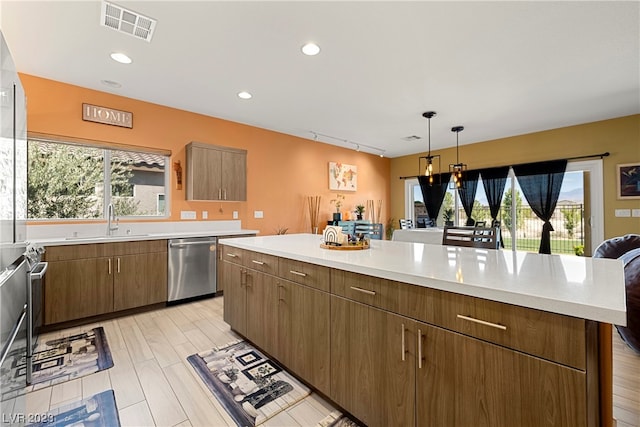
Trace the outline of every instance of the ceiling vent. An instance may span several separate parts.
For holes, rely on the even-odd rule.
[[[146,41],[150,42],[156,26],[157,20],[144,16],[138,13],[124,8],[115,4],[106,2],[102,2],[101,13],[101,25]]]
[[[416,135],[412,135],[404,137],[401,139],[408,142],[412,142],[421,139],[421,137]]]

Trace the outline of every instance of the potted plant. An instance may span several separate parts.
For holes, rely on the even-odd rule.
[[[365,208],[363,205],[359,204],[357,205],[356,205],[354,213],[355,212],[357,216],[358,221],[363,219],[363,214],[365,210]]]
[[[448,226],[452,226],[454,225],[453,218],[454,211],[452,208],[448,208],[443,211],[443,217],[445,224],[443,225]]]
[[[336,210],[336,211],[333,215],[333,221],[334,225],[337,225],[340,220],[341,222],[341,213],[340,209],[345,198],[343,194],[337,193],[335,199],[330,200],[330,203],[335,204]]]

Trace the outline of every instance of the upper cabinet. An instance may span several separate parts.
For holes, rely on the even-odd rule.
[[[191,142],[186,146],[187,180],[186,184],[187,200],[242,201],[246,201],[246,150],[218,146],[196,142]]]

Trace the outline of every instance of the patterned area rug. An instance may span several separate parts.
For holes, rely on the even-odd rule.
[[[338,411],[333,411],[318,423],[315,427],[360,427],[360,425],[355,422]]]
[[[310,390],[275,363],[245,341],[240,341],[189,356],[187,359],[210,390],[234,420],[238,426],[255,426],[261,424],[310,394]]]
[[[25,392],[56,384],[103,370],[113,366],[112,358],[103,327],[98,327],[85,332],[70,336],[48,341],[38,346],[39,351],[34,353],[33,380],[31,386],[11,392],[13,394]],[[0,372],[0,378],[3,384],[13,383],[18,384],[26,384],[26,361],[23,348],[9,354],[7,366],[11,368]],[[2,401],[16,396],[3,394]],[[13,391],[17,387],[5,387]]]
[[[119,418],[113,390],[108,390],[95,395],[87,399],[57,408],[47,413],[38,415],[39,419],[36,423],[30,424],[26,427],[54,427],[71,426],[78,427],[82,426],[87,427],[117,427],[121,426]]]

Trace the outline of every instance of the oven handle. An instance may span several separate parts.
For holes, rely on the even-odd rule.
[[[46,272],[48,268],[48,262],[38,262],[34,268],[34,270],[38,269],[38,267],[42,267],[36,272],[31,272],[30,275],[31,280],[38,280],[42,279]]]

